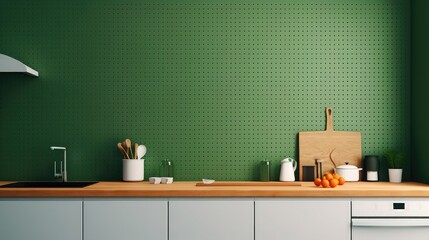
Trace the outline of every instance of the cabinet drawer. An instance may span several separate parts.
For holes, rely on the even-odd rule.
[[[129,240],[167,240],[168,233],[167,224],[167,200],[147,199],[105,199],[87,200],[84,201],[84,240],[116,240],[120,239]]]
[[[345,240],[350,238],[350,224],[351,220],[350,213],[350,200],[314,199],[261,199],[255,201],[255,240],[282,240],[289,239],[298,240],[323,239],[328,236],[332,240]]]
[[[25,240],[29,239],[34,240],[81,240],[82,232],[82,200],[52,199],[15,199],[11,200],[0,200],[0,240]]]
[[[169,202],[169,226],[170,232],[169,239],[172,240],[254,240],[254,203],[253,199],[185,199],[176,199]]]

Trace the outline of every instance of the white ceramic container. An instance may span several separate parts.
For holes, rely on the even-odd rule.
[[[143,181],[144,179],[144,159],[123,159],[123,181]]]
[[[153,184],[160,184],[161,182],[161,177],[150,177],[149,180],[150,183]]]
[[[336,173],[337,173],[347,181],[359,181],[359,171],[363,170],[361,169],[363,168],[359,168],[353,165],[349,165],[347,161],[345,165],[338,166],[336,169]]]
[[[161,179],[161,183],[164,184],[172,184],[173,182],[173,177],[162,177]]]
[[[389,181],[393,183],[398,183],[402,182],[402,169],[388,169],[389,175]]]

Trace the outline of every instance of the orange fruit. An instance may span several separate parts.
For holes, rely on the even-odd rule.
[[[332,174],[333,178],[338,180],[341,176],[337,173],[334,173]]]
[[[329,187],[330,185],[329,181],[325,179],[324,181],[323,179],[321,185],[325,188]]]
[[[339,180],[335,179],[334,179],[330,180],[329,184],[330,182],[330,187],[334,188],[339,184]]]
[[[329,173],[325,175],[326,179],[329,181],[333,179],[333,175]]]
[[[339,181],[339,185],[344,185],[346,181],[345,180],[343,177],[341,177],[337,180]]]
[[[323,176],[322,180],[327,180],[326,176]]]
[[[322,182],[323,181],[319,178],[315,178],[314,180],[314,184],[317,186],[320,186]]]

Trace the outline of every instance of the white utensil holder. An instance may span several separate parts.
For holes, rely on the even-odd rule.
[[[144,179],[144,159],[123,159],[123,181],[143,181]]]

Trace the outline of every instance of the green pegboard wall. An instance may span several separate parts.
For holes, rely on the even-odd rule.
[[[161,160],[167,158],[174,162],[176,180],[196,180],[204,177],[222,180],[258,180],[258,163],[265,158],[273,162],[273,179],[278,178],[280,160],[287,156],[297,157],[297,132],[324,129],[324,107],[334,107],[334,129],[340,130],[362,131],[363,154],[380,154],[389,149],[399,147],[409,152],[409,3],[400,0],[258,1],[181,1],[99,0],[57,1],[49,0],[0,2],[0,52],[15,57],[39,71],[40,77],[35,79],[15,74],[2,74],[0,84],[0,180],[24,179],[29,180],[51,179],[53,160],[61,160],[61,154],[49,150],[49,145],[66,145],[69,149],[69,179],[121,180],[121,160],[114,144],[126,137],[148,146],[145,167],[145,177],[156,176]]]

